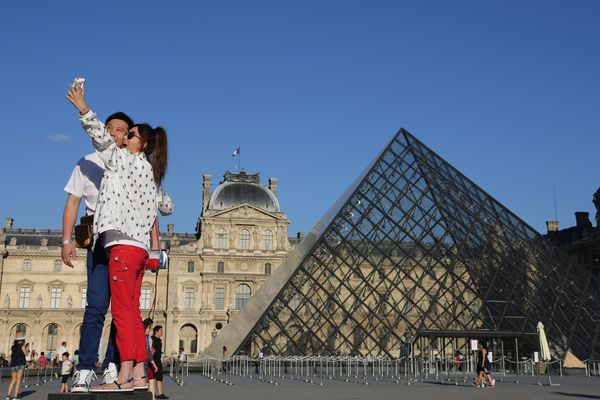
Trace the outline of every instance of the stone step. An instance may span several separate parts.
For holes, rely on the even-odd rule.
[[[148,391],[136,391],[132,392],[121,392],[117,393],[113,392],[97,393],[68,393],[64,394],[58,393],[52,393],[48,394],[47,400],[152,400],[152,394]]]

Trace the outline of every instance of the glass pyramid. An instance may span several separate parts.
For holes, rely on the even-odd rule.
[[[209,348],[216,353],[223,346],[253,355],[264,349],[275,355],[351,355],[399,357],[407,340],[424,332],[435,332],[438,337],[467,337],[480,333],[493,337],[523,337],[537,349],[536,324],[543,321],[553,354],[560,355],[569,350],[581,359],[600,357],[600,297],[598,279],[568,257],[519,218],[405,130],[401,129],[388,145],[330,210]]]

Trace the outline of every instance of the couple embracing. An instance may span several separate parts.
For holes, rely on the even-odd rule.
[[[161,127],[153,128],[147,123],[134,124],[130,117],[121,112],[110,115],[104,125],[86,103],[84,83],[76,81],[68,90],[67,99],[77,108],[82,126],[91,139],[95,152],[81,159],[75,168],[65,189],[69,193],[63,216],[63,243],[62,256],[64,263],[72,267],[75,256],[75,246],[71,239],[81,197],[85,200],[87,215],[93,215],[93,243],[87,254],[87,271],[88,281],[84,319],[81,331],[79,365],[74,379],[73,392],[123,392],[149,388],[146,373],[147,354],[145,334],[139,306],[142,281],[151,250],[159,250],[160,244],[158,221],[158,210],[165,216],[173,212],[173,204],[161,186],[167,167],[167,133]],[[100,339],[109,302],[113,318],[104,366],[104,378],[102,385],[89,387],[94,379]]]

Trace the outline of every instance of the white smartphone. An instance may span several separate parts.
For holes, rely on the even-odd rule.
[[[83,88],[85,82],[85,78],[77,77],[76,77],[71,85],[73,87],[79,90]]]

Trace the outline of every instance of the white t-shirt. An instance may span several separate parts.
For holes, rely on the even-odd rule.
[[[61,376],[62,375],[69,375],[71,371],[72,362],[68,359],[62,362]]]
[[[61,360],[62,358],[62,354],[68,350],[63,346],[59,347],[56,352],[58,357],[58,360]]]
[[[78,197],[83,197],[86,207],[86,215],[92,215],[95,211],[99,191],[105,168],[102,160],[97,152],[95,152],[85,156],[79,160],[72,173],[64,189],[67,192]]]

